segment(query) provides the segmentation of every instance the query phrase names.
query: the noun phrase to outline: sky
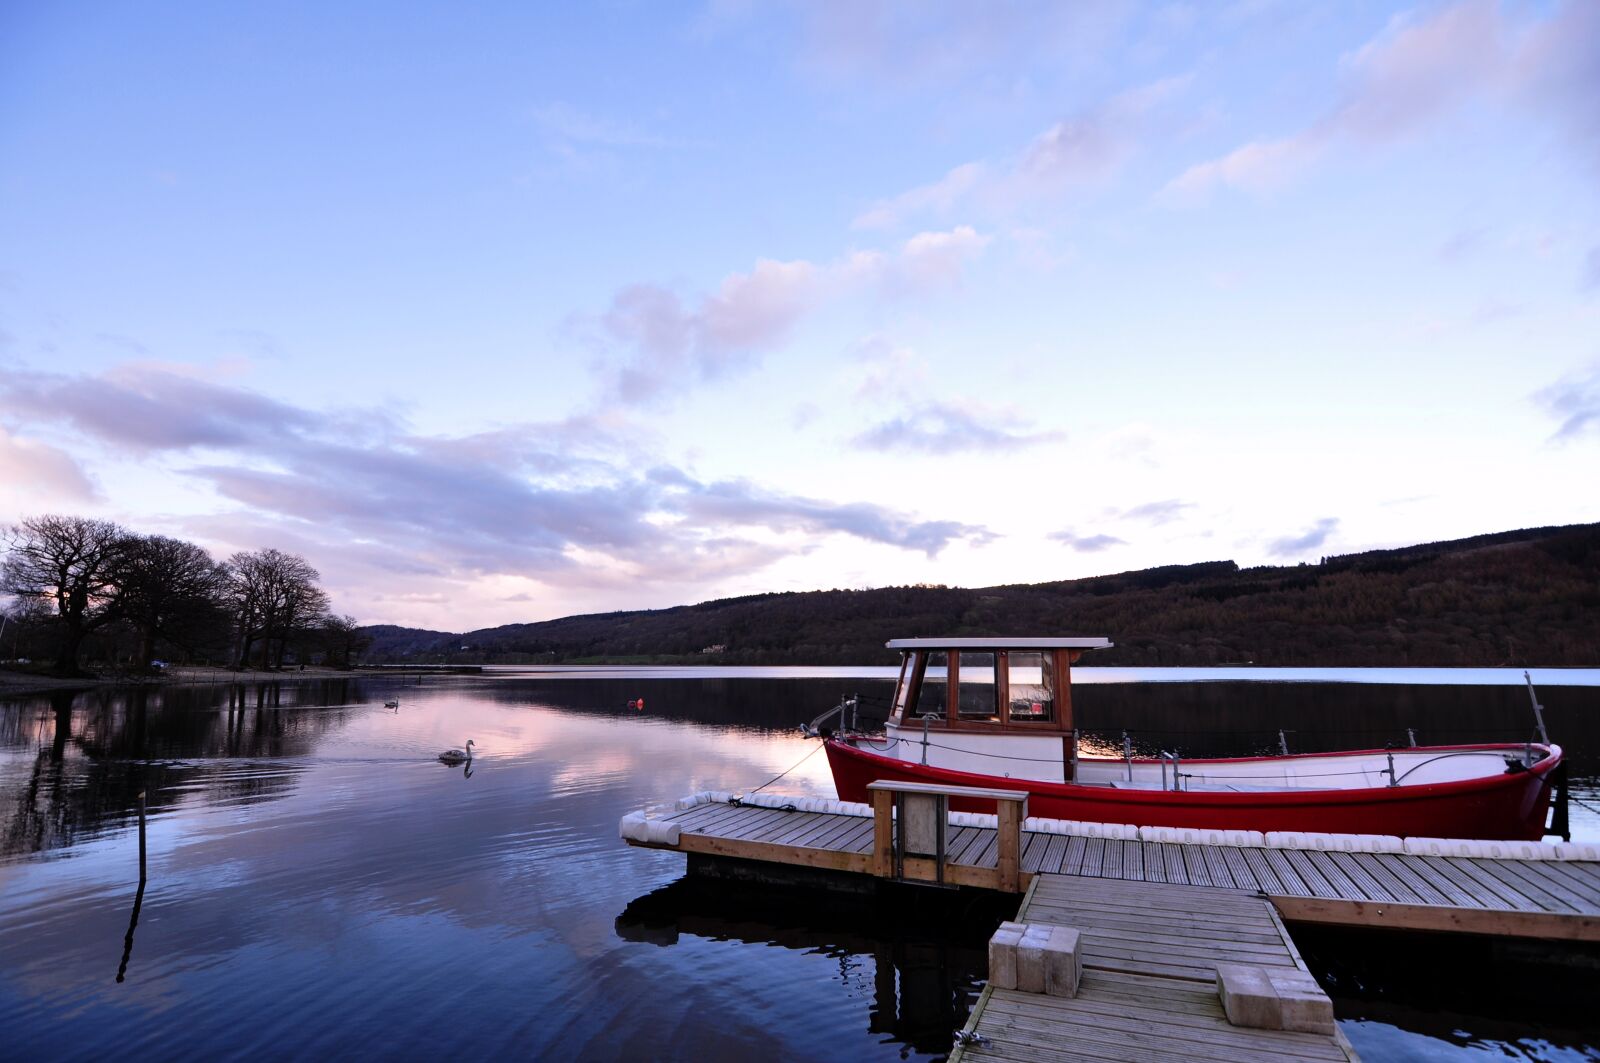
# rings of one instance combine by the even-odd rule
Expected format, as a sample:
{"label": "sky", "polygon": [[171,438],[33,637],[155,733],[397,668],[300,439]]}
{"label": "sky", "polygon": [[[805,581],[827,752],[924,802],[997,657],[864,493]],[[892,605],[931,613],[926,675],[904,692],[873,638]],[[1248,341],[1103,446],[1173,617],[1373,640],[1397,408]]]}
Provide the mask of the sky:
{"label": "sky", "polygon": [[1205,560],[1288,565],[1368,549],[1600,518],[1600,3],[1132,3],[648,2],[580,5],[12,3],[0,7],[0,523],[60,511],[198,541],[218,556],[270,546],[302,554],[319,569],[336,609],[362,620],[450,630],[784,590],[1036,582]]}

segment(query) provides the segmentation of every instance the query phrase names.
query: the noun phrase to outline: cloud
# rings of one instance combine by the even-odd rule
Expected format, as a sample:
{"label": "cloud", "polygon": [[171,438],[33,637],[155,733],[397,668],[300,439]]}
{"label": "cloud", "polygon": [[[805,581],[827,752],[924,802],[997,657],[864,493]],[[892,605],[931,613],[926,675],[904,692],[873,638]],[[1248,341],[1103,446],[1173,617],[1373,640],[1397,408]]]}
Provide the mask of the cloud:
{"label": "cloud", "polygon": [[[15,435],[0,425],[0,484],[13,505],[31,508],[57,502],[91,502],[99,500],[99,492],[75,459],[60,449]],[[0,522],[27,515],[20,511],[0,512]]]}
{"label": "cloud", "polygon": [[937,180],[877,202],[857,216],[852,223],[856,229],[889,229],[922,214],[947,215],[959,208],[975,204],[1006,209],[1017,202],[1102,182],[1114,175],[1135,151],[1149,116],[1188,86],[1189,77],[1173,77],[1134,88],[1062,120],[1040,133],[1012,157],[998,162],[979,160],[957,165]]}
{"label": "cloud", "polygon": [[1583,372],[1572,374],[1537,393],[1535,398],[1549,413],[1561,422],[1551,440],[1558,442],[1572,441],[1593,432],[1600,436],[1600,365]]}
{"label": "cloud", "polygon": [[[974,78],[983,86],[996,66],[1018,70],[1033,61],[1061,64],[1098,55],[1131,16],[1127,4],[1096,2],[1067,4],[1021,0],[1000,0],[979,4],[935,0],[924,3],[904,3],[897,0],[814,0],[790,7],[799,19],[800,64],[815,77],[860,88],[862,82],[902,89],[930,86],[945,90]],[[726,27],[764,6],[722,3],[715,20]]]}
{"label": "cloud", "polygon": [[1299,555],[1322,546],[1329,537],[1337,528],[1340,522],[1338,518],[1324,518],[1317,520],[1313,526],[1300,534],[1281,537],[1271,542],[1268,547],[1269,554],[1276,557],[1287,557]]}
{"label": "cloud", "polygon": [[760,260],[750,272],[728,276],[717,291],[702,297],[694,307],[686,307],[677,295],[661,287],[645,284],[630,285],[617,293],[600,321],[610,339],[630,349],[633,355],[613,371],[612,388],[616,397],[626,402],[651,401],[706,380],[715,379],[781,342],[817,297],[816,268],[807,262]]}
{"label": "cloud", "polygon": [[[814,546],[814,541],[768,541],[750,531],[813,538],[836,534],[933,555],[954,541],[987,542],[987,528],[950,521],[928,520],[876,505],[788,495],[741,480],[705,484],[671,465],[652,464],[653,445],[615,421],[597,416],[511,426],[465,436],[421,436],[375,411],[355,411],[347,420],[370,426],[366,437],[353,435],[346,421],[223,385],[144,378],[124,367],[101,376],[30,374],[12,413],[53,427],[65,423],[85,437],[108,445],[136,444],[146,459],[166,462],[175,475],[204,485],[238,507],[233,516],[215,520],[213,528],[250,539],[243,546],[306,544],[305,553],[327,572],[340,565],[363,574],[367,590],[401,576],[419,593],[488,577],[527,577],[549,586],[639,588],[686,585],[753,571]],[[86,498],[93,490],[65,453],[0,434],[0,477],[41,481]],[[124,417],[131,403],[139,416]]]}
{"label": "cloud", "polygon": [[989,238],[978,233],[970,226],[959,226],[951,230],[922,232],[907,240],[901,252],[896,283],[902,288],[920,291],[955,286],[960,280],[968,261],[978,256],[989,242]]}
{"label": "cloud", "polygon": [[1600,159],[1600,15],[1600,7],[1587,0],[1570,0],[1542,20],[1518,24],[1514,11],[1489,0],[1465,0],[1419,20],[1408,14],[1396,16],[1378,35],[1340,62],[1345,85],[1338,103],[1306,128],[1284,137],[1253,140],[1217,158],[1195,164],[1167,183],[1161,198],[1171,205],[1195,204],[1226,188],[1259,193],[1290,181],[1339,144],[1379,145],[1403,140],[1433,126],[1479,96],[1518,102],[1558,119],[1593,164]]}
{"label": "cloud", "polygon": [[674,394],[756,364],[767,353],[782,345],[806,315],[831,301],[862,294],[903,297],[948,289],[960,283],[967,264],[982,252],[990,239],[967,225],[948,230],[920,232],[890,251],[856,251],[823,266],[804,260],[759,260],[750,271],[729,275],[716,290],[688,303],[673,291],[652,284],[634,284],[619,290],[597,322],[605,344],[624,353],[604,367],[608,397],[626,403],[660,403]]}
{"label": "cloud", "polygon": [[1270,190],[1286,183],[1320,155],[1323,145],[1322,136],[1306,136],[1270,141],[1259,141],[1244,145],[1218,159],[1194,165],[1167,184],[1160,198],[1168,204],[1178,205],[1202,201],[1218,188],[1229,187],[1257,193]]}
{"label": "cloud", "polygon": [[1069,530],[1050,533],[1046,538],[1063,543],[1079,552],[1090,553],[1100,552],[1113,546],[1128,545],[1125,540],[1106,534],[1098,534],[1086,536],[1076,534]]}
{"label": "cloud", "polygon": [[1177,519],[1185,510],[1196,508],[1194,503],[1176,499],[1167,499],[1139,505],[1112,513],[1117,519],[1146,522],[1152,525],[1162,525]]}
{"label": "cloud", "polygon": [[935,182],[911,189],[892,198],[878,202],[854,219],[852,227],[859,229],[889,228],[899,224],[903,218],[925,213],[946,215],[989,178],[989,169],[983,162],[972,162],[956,166]]}
{"label": "cloud", "polygon": [[315,415],[242,389],[226,387],[146,364],[128,364],[98,376],[64,376],[44,373],[10,372],[0,382],[0,393],[14,413],[42,423],[65,424],[110,443],[143,452],[204,447],[232,447],[271,439],[310,428],[318,419]]}
{"label": "cloud", "polygon": [[839,504],[770,492],[741,479],[702,485],[691,481],[677,503],[689,517],[737,525],[759,525],[779,532],[841,533],[865,540],[925,552],[931,559],[954,541],[963,540],[981,545],[993,540],[994,534],[984,527],[949,521],[921,521],[870,503]]}
{"label": "cloud", "polygon": [[875,425],[853,437],[853,444],[870,450],[944,454],[963,452],[1007,452],[1061,439],[1065,435],[1058,431],[1031,431],[1031,423],[1005,412],[935,401],[925,401],[913,405],[905,412]]}

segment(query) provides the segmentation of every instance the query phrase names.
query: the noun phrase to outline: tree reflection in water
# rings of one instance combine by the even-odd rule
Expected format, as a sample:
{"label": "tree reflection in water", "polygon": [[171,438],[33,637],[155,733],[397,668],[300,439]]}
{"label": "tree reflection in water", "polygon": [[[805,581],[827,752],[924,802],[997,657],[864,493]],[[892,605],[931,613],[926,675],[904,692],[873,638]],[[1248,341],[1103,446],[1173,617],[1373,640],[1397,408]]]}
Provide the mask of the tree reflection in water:
{"label": "tree reflection in water", "polygon": [[987,940],[1001,921],[1015,914],[1016,900],[982,892],[885,885],[879,893],[847,894],[723,881],[690,874],[632,901],[616,920],[616,933],[622,940],[672,947],[683,934],[713,941],[763,945],[837,957],[839,992],[848,996],[871,996],[868,1031],[926,1054],[949,1051],[953,1031],[962,1027],[987,975]]}
{"label": "tree reflection in water", "polygon": [[127,825],[136,812],[139,792],[148,791],[151,811],[156,815],[189,792],[201,792],[212,803],[246,803],[288,795],[303,767],[291,759],[311,752],[319,738],[344,726],[354,708],[350,680],[315,683],[114,688],[54,692],[0,704],[0,747],[36,749],[21,778],[9,772],[0,779],[0,857],[64,848]]}

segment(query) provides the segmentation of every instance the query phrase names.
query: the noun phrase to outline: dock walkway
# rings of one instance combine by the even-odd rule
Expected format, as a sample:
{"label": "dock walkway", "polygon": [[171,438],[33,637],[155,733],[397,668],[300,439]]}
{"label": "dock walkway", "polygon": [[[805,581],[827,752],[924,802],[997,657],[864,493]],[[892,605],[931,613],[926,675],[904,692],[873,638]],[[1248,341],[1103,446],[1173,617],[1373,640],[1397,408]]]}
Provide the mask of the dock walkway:
{"label": "dock walkway", "polygon": [[951,1063],[990,1061],[1129,1060],[1209,1060],[1233,1062],[1240,1059],[1347,1060],[1355,1057],[1343,1035],[1233,1027],[1226,1018],[1215,985],[1216,962],[1306,968],[1270,902],[1241,890],[1127,882],[1094,882],[1050,873],[1035,878],[1016,921],[1074,927],[1082,935],[1083,973],[1076,997],[1066,998],[988,987],[979,997]]}
{"label": "dock walkway", "polygon": [[[1585,860],[1535,860],[1197,844],[1073,836],[1023,830],[1020,859],[1023,886],[1040,873],[1265,894],[1285,921],[1465,932],[1563,940],[1600,941],[1600,862]],[[869,875],[874,871],[875,822],[871,817],[710,802],[651,818],[676,828],[676,842],[633,842],[658,848]],[[951,826],[946,849],[946,882],[957,885],[989,885],[999,858],[998,831],[993,827]]]}

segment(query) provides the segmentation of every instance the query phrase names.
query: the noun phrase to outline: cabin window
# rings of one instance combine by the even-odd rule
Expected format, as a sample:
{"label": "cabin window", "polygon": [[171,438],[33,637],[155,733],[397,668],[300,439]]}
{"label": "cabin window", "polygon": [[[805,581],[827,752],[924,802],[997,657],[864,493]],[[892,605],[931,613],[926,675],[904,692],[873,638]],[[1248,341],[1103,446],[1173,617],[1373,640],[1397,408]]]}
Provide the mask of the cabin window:
{"label": "cabin window", "polygon": [[993,652],[960,652],[959,659],[958,713],[960,719],[969,721],[998,720],[998,708],[995,663],[997,658]]}
{"label": "cabin window", "polygon": [[947,653],[943,651],[932,651],[927,656],[927,661],[916,702],[915,715],[919,717],[930,713],[941,720],[946,717],[946,692]]}
{"label": "cabin window", "polygon": [[1011,722],[1051,722],[1054,718],[1053,692],[1054,688],[1053,663],[1051,654],[1035,651],[1012,651],[1008,656],[1009,718]]}
{"label": "cabin window", "polygon": [[904,717],[916,672],[922,656],[919,652],[909,652],[903,654],[901,673],[891,712],[892,717],[899,719]]}

